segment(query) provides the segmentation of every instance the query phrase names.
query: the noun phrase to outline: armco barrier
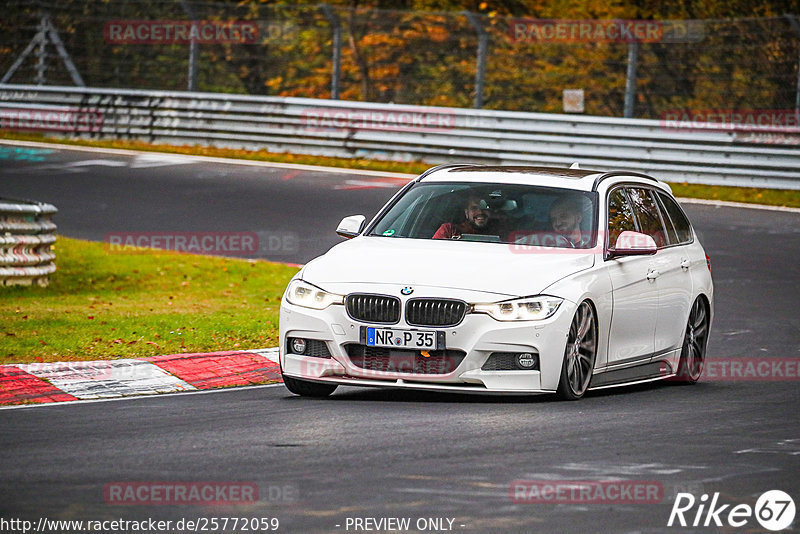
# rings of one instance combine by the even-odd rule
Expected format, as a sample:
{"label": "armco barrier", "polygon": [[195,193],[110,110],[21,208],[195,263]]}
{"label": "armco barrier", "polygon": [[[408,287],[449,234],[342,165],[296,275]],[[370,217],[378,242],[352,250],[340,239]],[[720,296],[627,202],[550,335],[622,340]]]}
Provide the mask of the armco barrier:
{"label": "armco barrier", "polygon": [[800,130],[795,126],[778,130],[722,129],[708,122],[685,128],[654,120],[413,106],[344,101],[206,93],[21,85],[0,85],[0,120],[4,129],[41,131],[81,138],[126,138],[173,144],[207,145],[333,156],[401,160],[420,160],[431,163],[462,162],[567,166],[577,161],[585,168],[645,171],[667,181],[795,189],[800,189]]}
{"label": "armco barrier", "polygon": [[10,200],[0,198],[0,285],[11,285],[18,284],[29,285],[34,282],[40,285],[48,285],[49,275],[56,270],[54,262],[55,255],[52,251],[52,246],[56,239],[54,232],[57,226],[50,220],[57,210],[53,205],[29,201]]}

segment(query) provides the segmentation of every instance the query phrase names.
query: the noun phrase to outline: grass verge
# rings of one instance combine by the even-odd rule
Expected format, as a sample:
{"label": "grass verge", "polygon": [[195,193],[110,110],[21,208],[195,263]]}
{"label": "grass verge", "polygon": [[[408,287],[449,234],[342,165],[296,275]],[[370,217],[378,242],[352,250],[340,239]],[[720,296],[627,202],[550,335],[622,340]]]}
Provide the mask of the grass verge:
{"label": "grass verge", "polygon": [[[200,146],[177,146],[130,140],[94,140],[54,138],[34,133],[0,132],[0,139],[22,140],[44,142],[54,142],[73,145],[160,152],[288,163],[418,174],[432,166],[422,162],[403,162],[348,158],[341,158],[280,153],[272,153],[265,150],[254,151]],[[677,183],[670,183],[676,196],[682,197],[761,204],[790,207],[800,207],[800,191]]]}
{"label": "grass verge", "polygon": [[131,253],[109,253],[104,244],[84,241],[59,236],[55,246],[58,268],[48,287],[0,287],[0,364],[142,357],[163,354],[263,348],[277,345],[279,308],[282,291],[298,268],[262,261],[220,258],[156,250],[139,251]]}

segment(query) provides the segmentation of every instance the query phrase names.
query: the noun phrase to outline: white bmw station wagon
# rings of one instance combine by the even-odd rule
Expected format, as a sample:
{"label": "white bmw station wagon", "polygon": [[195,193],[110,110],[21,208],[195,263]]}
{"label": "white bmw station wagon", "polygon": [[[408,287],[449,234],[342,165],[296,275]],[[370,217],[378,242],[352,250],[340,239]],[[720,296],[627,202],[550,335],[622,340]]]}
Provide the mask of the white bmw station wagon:
{"label": "white bmw station wagon", "polygon": [[430,169],[401,189],[369,223],[362,214],[344,218],[336,232],[347,240],[304,266],[288,285],[280,308],[280,365],[286,387],[295,394],[318,397],[330,395],[338,386],[367,386],[475,393],[512,394],[554,393],[561,399],[576,400],[589,390],[662,379],[695,383],[702,373],[713,313],[713,287],[709,261],[690,223],[667,184],[644,174],[626,171],[605,172],[572,168],[451,164]]}

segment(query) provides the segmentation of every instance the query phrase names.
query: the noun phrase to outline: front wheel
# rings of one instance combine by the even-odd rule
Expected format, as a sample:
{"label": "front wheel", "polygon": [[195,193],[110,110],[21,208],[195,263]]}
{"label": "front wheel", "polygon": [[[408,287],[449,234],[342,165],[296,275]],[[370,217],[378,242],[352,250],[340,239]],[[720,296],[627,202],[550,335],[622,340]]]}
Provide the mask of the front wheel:
{"label": "front wheel", "polygon": [[557,390],[557,397],[563,400],[577,400],[581,398],[588,388],[591,380],[596,358],[597,346],[597,323],[593,308],[587,301],[583,301],[579,306],[572,321],[568,334],[559,383]]}
{"label": "front wheel", "polygon": [[289,391],[297,395],[311,397],[326,397],[333,393],[338,386],[335,384],[327,384],[310,382],[293,378],[283,375],[284,384]]}
{"label": "front wheel", "polygon": [[709,315],[704,302],[701,298],[697,298],[690,312],[685,333],[677,373],[673,381],[686,384],[692,384],[698,381],[704,368],[705,358],[709,329]]}

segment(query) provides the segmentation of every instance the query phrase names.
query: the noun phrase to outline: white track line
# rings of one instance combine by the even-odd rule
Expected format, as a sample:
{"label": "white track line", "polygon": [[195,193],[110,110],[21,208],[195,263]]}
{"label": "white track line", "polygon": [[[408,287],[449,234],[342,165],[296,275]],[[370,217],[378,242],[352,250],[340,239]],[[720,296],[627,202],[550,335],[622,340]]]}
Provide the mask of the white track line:
{"label": "white track line", "polygon": [[722,207],[741,208],[755,209],[794,213],[800,213],[800,208],[754,204],[738,202],[713,200],[690,198],[682,198],[678,198],[680,203],[698,204]]}
{"label": "white track line", "polygon": [[102,148],[42,142],[24,141],[19,141],[0,139],[0,145],[6,145],[67,150],[114,155],[134,156],[156,153],[183,159],[192,159],[198,162],[219,163],[227,164],[299,170],[318,172],[332,173],[406,179],[411,180],[418,175],[410,174],[339,167],[331,167],[301,164],[282,163],[241,159],[204,156],[165,152],[156,151]]}

